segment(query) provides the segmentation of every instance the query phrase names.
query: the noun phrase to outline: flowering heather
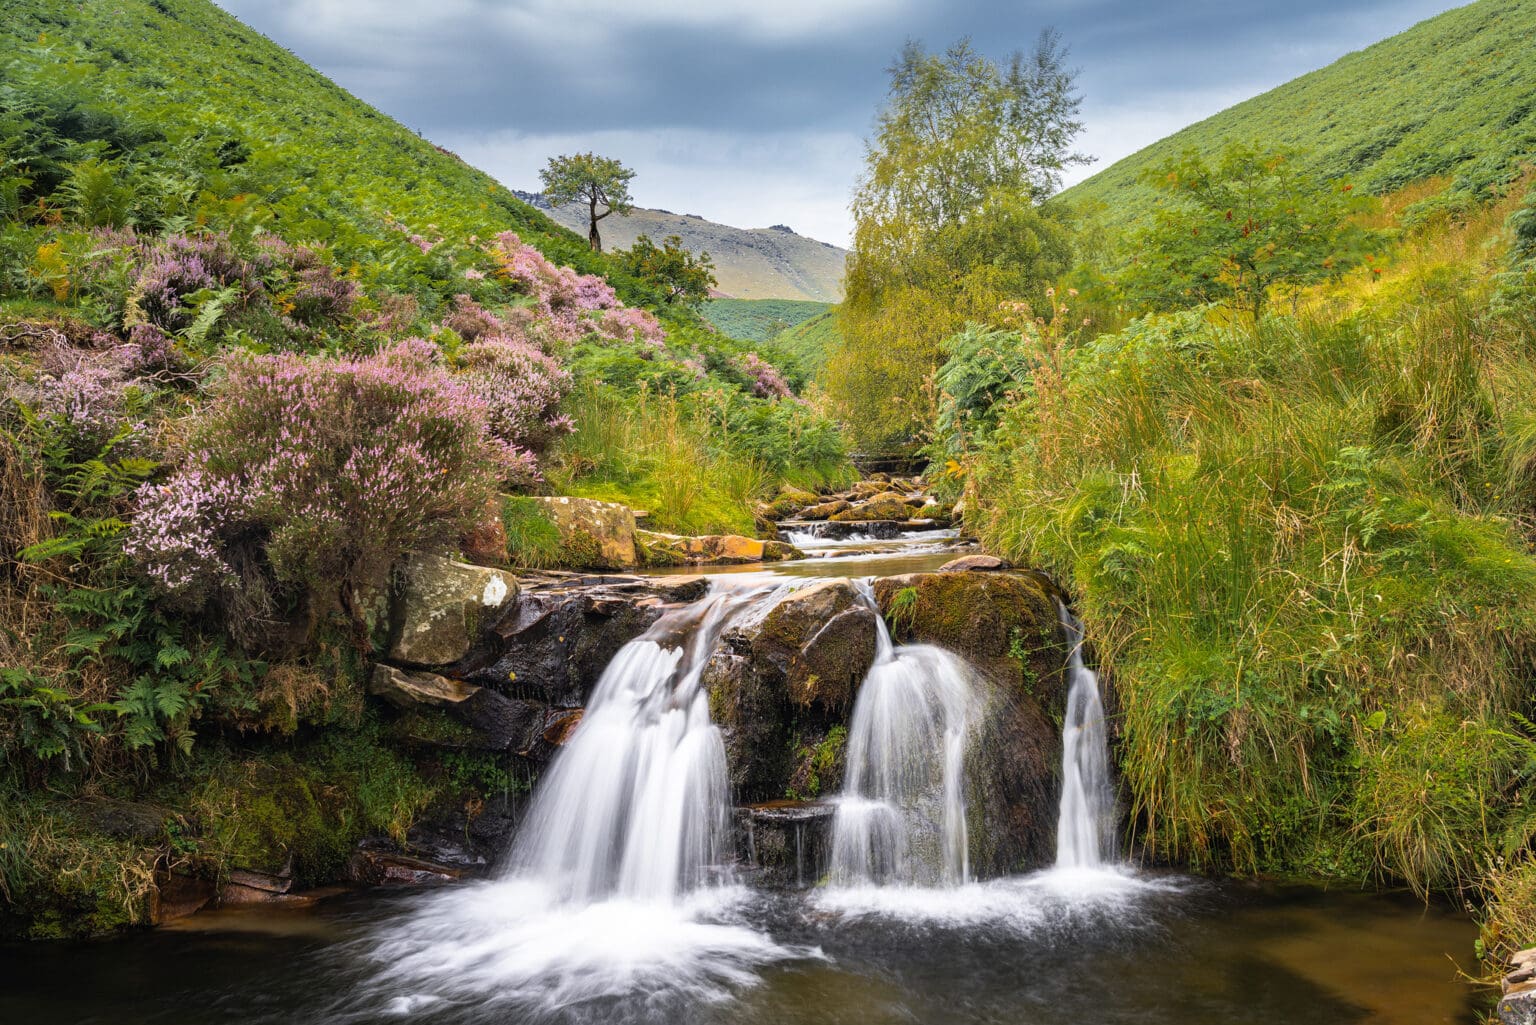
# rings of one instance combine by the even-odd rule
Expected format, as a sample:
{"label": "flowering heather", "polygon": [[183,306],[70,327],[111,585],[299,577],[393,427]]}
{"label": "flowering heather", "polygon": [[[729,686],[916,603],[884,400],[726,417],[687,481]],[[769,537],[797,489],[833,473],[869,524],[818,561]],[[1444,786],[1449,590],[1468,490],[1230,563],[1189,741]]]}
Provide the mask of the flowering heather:
{"label": "flowering heather", "polygon": [[208,235],[195,236],[171,235],[162,240],[151,253],[148,263],[140,273],[137,288],[139,307],[149,321],[168,331],[176,331],[190,325],[193,313],[183,304],[186,297],[205,289],[217,289],[239,284],[244,295],[252,295],[259,287],[256,269],[252,264],[240,258],[227,238]]}
{"label": "flowering heather", "polygon": [[98,448],[129,424],[126,406],[128,388],[135,383],[133,374],[139,365],[140,351],[134,346],[121,344],[108,337],[111,347],[99,350],[88,350],[65,344],[48,345],[41,354],[41,374],[27,397],[38,413],[64,423],[78,438]]}
{"label": "flowering heather", "polygon": [[737,360],[738,367],[751,379],[754,394],[763,398],[789,398],[793,393],[778,370],[754,352],[748,352]]}
{"label": "flowering heather", "polygon": [[381,586],[392,563],[409,550],[448,545],[473,522],[503,475],[527,461],[489,434],[486,402],[432,360],[435,348],[415,339],[366,358],[346,360],[279,355],[235,359],[193,438],[201,454],[194,477],[186,473],[165,495],[149,495],[134,524],[135,549],[155,580],[168,589],[207,587],[209,574],[221,569],[203,541],[233,527],[226,519],[201,532],[190,530],[187,550],[178,550],[163,540],[192,522],[214,522],[218,505],[211,496],[240,495],[239,528],[249,535],[266,536],[265,554],[277,580],[347,601],[356,587]]}
{"label": "flowering heather", "polygon": [[659,350],[665,343],[666,335],[658,320],[647,310],[636,308],[624,308],[604,311],[597,325],[600,334],[613,340],[641,343]]}
{"label": "flowering heather", "polygon": [[130,330],[130,342],[135,351],[135,361],[138,369],[151,371],[174,366],[178,361],[178,357],[172,345],[171,339],[157,326],[145,323],[137,325]]}
{"label": "flowering heather", "polygon": [[443,325],[451,329],[467,342],[475,341],[483,336],[502,333],[500,320],[467,294],[455,295],[451,308],[443,317]]}
{"label": "flowering heather", "polygon": [[284,314],[302,326],[315,327],[343,322],[350,315],[358,295],[358,289],[354,281],[337,277],[334,268],[326,263],[298,270],[296,281],[282,298],[281,304]]}
{"label": "flowering heather", "polygon": [[[599,325],[592,323],[592,314],[602,313],[606,318],[613,311],[622,311],[622,306],[612,288],[600,276],[579,274],[570,268],[556,266],[534,247],[524,244],[514,232],[505,232],[497,236],[494,252],[502,278],[533,299],[539,317],[557,340],[576,341]],[[654,331],[660,333],[659,324]]]}
{"label": "flowering heather", "polygon": [[539,451],[556,435],[566,430],[570,420],[557,417],[554,411],[570,387],[570,373],[555,360],[528,343],[512,338],[490,337],[466,345],[460,354],[465,370],[460,378],[486,403],[489,431],[497,438],[520,449]]}
{"label": "flowering heather", "polygon": [[210,475],[195,467],[178,472],[162,485],[142,485],[136,497],[137,512],[128,530],[123,549],[159,588],[188,606],[199,607],[216,590],[234,585],[236,575],[223,550],[229,533],[242,522],[246,508],[245,495],[234,480]]}

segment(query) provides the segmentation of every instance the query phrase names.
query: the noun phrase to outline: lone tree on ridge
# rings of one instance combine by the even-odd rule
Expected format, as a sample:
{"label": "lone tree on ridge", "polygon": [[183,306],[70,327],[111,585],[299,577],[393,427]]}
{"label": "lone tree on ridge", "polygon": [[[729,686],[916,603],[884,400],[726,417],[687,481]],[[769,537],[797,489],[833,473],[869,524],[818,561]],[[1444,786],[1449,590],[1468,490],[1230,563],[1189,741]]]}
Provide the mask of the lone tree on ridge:
{"label": "lone tree on ridge", "polygon": [[[623,166],[619,161],[589,152],[584,154],[564,155],[550,158],[547,167],[539,173],[546,195],[552,205],[558,207],[572,202],[585,201],[589,208],[589,243],[592,250],[600,253],[602,246],[597,222],[615,212],[626,217],[634,207],[629,191],[629,183],[635,175],[634,171]],[[602,213],[597,212],[600,205],[604,207]]]}

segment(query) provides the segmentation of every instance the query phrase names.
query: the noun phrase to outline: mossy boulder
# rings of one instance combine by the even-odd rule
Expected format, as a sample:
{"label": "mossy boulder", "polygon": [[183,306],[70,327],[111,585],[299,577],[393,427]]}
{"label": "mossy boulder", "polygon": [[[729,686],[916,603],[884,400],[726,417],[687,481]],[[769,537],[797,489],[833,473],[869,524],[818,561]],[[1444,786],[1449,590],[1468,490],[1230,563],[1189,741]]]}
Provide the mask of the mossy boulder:
{"label": "mossy boulder", "polygon": [[899,495],[883,494],[832,515],[830,519],[835,522],[874,521],[905,521],[911,518],[912,509]]}
{"label": "mossy boulder", "polygon": [[1065,699],[1064,670],[1067,653],[1058,622],[1057,592],[1045,577],[1027,573],[959,571],[907,575],[876,580],[875,595],[898,641],[936,644],[964,657],[977,671],[986,690],[986,710],[976,736],[971,741],[967,766],[973,865],[982,875],[1026,870],[1048,863],[1054,850],[1054,831],[1059,798],[1060,724]]}
{"label": "mossy boulder", "polygon": [[1059,674],[1067,656],[1060,635],[1057,594],[1047,579],[1035,574],[969,571],[914,574],[877,579],[874,583],[875,596],[897,640],[933,643],[957,653],[998,682],[1022,682],[1045,675]]}
{"label": "mossy boulder", "polygon": [[804,520],[826,520],[851,508],[852,504],[848,500],[839,498],[809,506],[800,511],[799,517]]}
{"label": "mossy boulder", "polygon": [[803,553],[787,542],[750,538],[740,535],[683,536],[641,530],[636,532],[636,544],[646,565],[654,566],[747,564],[768,561],[780,561],[803,558]]}
{"label": "mossy boulder", "polygon": [[786,486],[767,506],[765,514],[773,519],[782,519],[792,517],[808,506],[815,504],[820,497],[808,491]]}
{"label": "mossy boulder", "polygon": [[877,623],[874,611],[861,602],[851,582],[830,579],[796,591],[758,617],[728,628],[703,675],[715,718],[725,730],[731,776],[738,795],[745,801],[771,800],[812,789],[825,793],[841,778],[842,748],[840,740],[829,745],[828,738],[841,737],[857,690],[875,655]]}
{"label": "mossy boulder", "polygon": [[637,565],[635,540],[636,524],[634,511],[623,504],[557,495],[532,499],[560,532],[559,562],[565,566],[584,569],[631,569]]}

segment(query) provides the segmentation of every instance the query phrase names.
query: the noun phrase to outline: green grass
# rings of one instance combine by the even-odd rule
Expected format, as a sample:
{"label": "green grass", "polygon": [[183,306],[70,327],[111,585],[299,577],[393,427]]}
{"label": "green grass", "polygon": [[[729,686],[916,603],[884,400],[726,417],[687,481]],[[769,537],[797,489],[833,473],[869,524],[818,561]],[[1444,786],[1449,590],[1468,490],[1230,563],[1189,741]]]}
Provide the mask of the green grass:
{"label": "green grass", "polygon": [[730,336],[747,341],[765,342],[779,334],[825,312],[831,304],[804,300],[772,299],[712,299],[703,304],[702,315],[720,331]]}
{"label": "green grass", "polygon": [[1536,34],[1536,7],[1523,0],[1481,0],[1428,20],[1408,30],[1186,128],[1122,160],[1062,193],[1063,199],[1093,213],[1109,228],[1119,231],[1149,222],[1158,194],[1139,180],[1144,172],[1192,149],[1211,159],[1229,142],[1295,147],[1307,152],[1306,162],[1325,179],[1347,179],[1371,193],[1386,193],[1435,176],[1454,177],[1450,195],[1434,202],[1464,209],[1488,197],[1488,188],[1506,183],[1536,154],[1536,49],[1527,44]]}
{"label": "green grass", "polygon": [[219,195],[198,204],[196,216],[275,226],[291,241],[328,244],[341,265],[355,264],[360,281],[413,293],[427,304],[458,289],[432,254],[412,253],[407,234],[458,239],[514,230],[556,262],[608,276],[631,305],[649,305],[657,298],[587,247],[586,241],[520,201],[494,180],[347,93],[312,68],[205,0],[130,0],[77,3],[64,0],[19,0],[8,5],[0,34],[0,60],[6,83],[32,110],[23,117],[57,116],[58,123],[102,138],[102,156],[196,181],[210,159],[218,165]]}
{"label": "green grass", "polygon": [[841,339],[838,324],[838,306],[830,306],[825,312],[806,320],[776,336],[774,343],[797,361],[810,376],[819,377],[826,366],[828,358]]}
{"label": "green grass", "polygon": [[1236,870],[1399,880],[1424,889],[1472,885],[1490,852],[1529,836],[1520,790],[1536,763],[1523,720],[1536,626],[1536,560],[1523,530],[1536,497],[1522,425],[1536,370],[1528,337],[1512,322],[1486,314],[1486,294],[1476,290],[1447,302],[1415,298],[1329,319],[1273,318],[1258,332],[1200,311],[1152,319],[1052,355],[1008,409],[971,485],[985,500],[973,518],[988,546],[1018,562],[1048,567],[1069,581],[1118,698],[1123,743],[1119,767],[1132,802],[1136,842],[1160,857]]}

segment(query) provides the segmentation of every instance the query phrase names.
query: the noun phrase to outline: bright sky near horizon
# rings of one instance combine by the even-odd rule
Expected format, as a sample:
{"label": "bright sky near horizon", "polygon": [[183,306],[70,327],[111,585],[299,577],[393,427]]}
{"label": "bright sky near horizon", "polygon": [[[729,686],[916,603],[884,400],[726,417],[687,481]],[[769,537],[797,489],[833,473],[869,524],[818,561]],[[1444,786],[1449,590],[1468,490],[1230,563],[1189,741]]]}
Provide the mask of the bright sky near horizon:
{"label": "bright sky near horizon", "polygon": [[221,6],[309,62],[353,93],[515,188],[538,190],[537,172],[550,155],[589,149],[618,158],[638,172],[632,190],[638,203],[747,228],[784,222],[805,235],[846,246],[851,232],[848,203],[875,115],[887,95],[887,67],[907,38],[938,50],[964,35],[995,59],[1029,47],[1044,26],[1060,29],[1079,74],[1085,129],[1077,145],[1097,162],[1073,173],[1078,179],[1178,129],[1457,5],[1446,0],[1187,0],[1174,3],[1115,0],[492,0],[216,0]]}

